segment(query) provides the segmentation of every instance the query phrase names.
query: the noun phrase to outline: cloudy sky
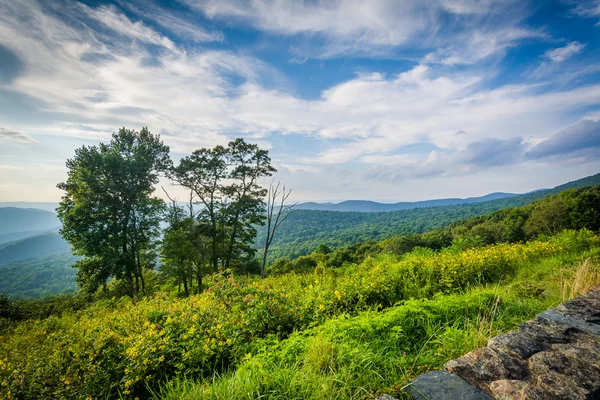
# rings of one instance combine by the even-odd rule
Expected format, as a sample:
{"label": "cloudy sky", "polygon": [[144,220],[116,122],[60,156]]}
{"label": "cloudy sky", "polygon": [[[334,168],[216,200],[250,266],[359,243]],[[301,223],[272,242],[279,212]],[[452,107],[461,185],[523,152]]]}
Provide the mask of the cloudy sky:
{"label": "cloudy sky", "polygon": [[212,147],[240,136],[269,149],[278,172],[277,178],[293,189],[295,200],[373,199],[383,201],[475,196],[495,191],[522,192],[555,185],[600,172],[600,0],[585,1],[463,0],[305,0],[204,0],[70,1],[0,0],[0,201],[57,201],[61,195],[55,184],[65,179],[65,160],[73,155],[75,148],[108,140],[119,127],[138,128],[145,126],[165,139],[175,160],[201,147]]}

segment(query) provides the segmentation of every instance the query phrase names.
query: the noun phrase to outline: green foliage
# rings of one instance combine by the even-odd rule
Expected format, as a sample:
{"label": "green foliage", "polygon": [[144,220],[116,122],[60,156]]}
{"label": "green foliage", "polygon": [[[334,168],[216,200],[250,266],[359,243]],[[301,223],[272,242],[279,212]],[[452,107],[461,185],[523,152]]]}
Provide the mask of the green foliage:
{"label": "green foliage", "polygon": [[[242,270],[248,267],[248,262],[252,263],[256,249],[252,246],[257,234],[257,226],[263,225],[265,218],[265,206],[263,199],[268,191],[259,184],[259,179],[271,176],[276,170],[271,166],[268,151],[260,149],[257,145],[247,143],[241,138],[229,143],[227,147],[217,146],[211,150],[205,148],[194,151],[190,156],[182,158],[179,164],[170,171],[171,178],[190,191],[190,203],[199,203],[201,207],[197,213],[193,212],[190,204],[191,220],[195,220],[203,227],[202,234],[208,241],[208,246],[202,252],[209,255],[209,264],[216,273],[220,268]],[[173,221],[170,232],[178,231],[180,222]],[[172,263],[174,258],[166,253],[166,260]]]}
{"label": "green foliage", "polygon": [[[270,261],[282,257],[294,258],[312,253],[321,243],[325,243],[333,249],[370,240],[381,240],[395,236],[418,234],[441,229],[459,221],[471,218],[482,223],[489,218],[491,221],[475,228],[474,235],[481,234],[484,242],[492,242],[500,236],[502,241],[515,242],[526,239],[522,218],[529,218],[530,212],[527,208],[525,217],[519,208],[550,195],[555,195],[567,191],[572,194],[584,187],[600,184],[600,174],[589,177],[548,190],[538,191],[522,195],[478,203],[413,209],[390,212],[345,212],[298,210],[289,216],[279,229],[279,236],[273,241],[270,251]],[[597,188],[595,194],[588,193],[586,198],[576,198],[580,208],[574,213],[581,221],[573,221],[571,216],[565,227],[573,229],[583,223],[590,229],[598,229],[598,208]],[[266,232],[260,229],[256,242],[257,247],[263,245]],[[540,233],[540,228],[536,227],[527,233],[529,238]],[[474,218],[496,212],[499,211],[501,216]],[[492,224],[496,219],[503,219],[502,224]],[[557,225],[555,232],[560,230]]]}
{"label": "green foliage", "polygon": [[72,292],[76,291],[75,277],[76,271],[72,266],[80,258],[67,254],[27,259],[10,263],[0,266],[0,293],[10,296],[12,298],[37,298]]}
{"label": "green foliage", "polygon": [[[260,354],[273,354],[263,366],[268,376],[278,363],[294,378],[296,368],[322,380],[346,371],[357,361],[351,348],[365,349],[364,340],[379,337],[399,353],[416,354],[439,324],[453,324],[468,316],[477,316],[495,302],[492,295],[465,297],[460,295],[483,284],[509,281],[537,263],[557,255],[573,257],[599,245],[599,238],[588,231],[564,233],[552,239],[520,244],[502,244],[456,252],[450,249],[439,252],[417,250],[398,259],[390,254],[368,259],[359,264],[347,264],[338,268],[325,268],[319,272],[299,274],[292,273],[262,280],[225,274],[215,274],[205,279],[208,291],[181,300],[161,293],[137,301],[126,298],[101,301],[76,313],[68,313],[43,320],[24,321],[0,339],[0,381],[7,382],[0,390],[0,395],[9,399],[8,392],[27,398],[65,398],[135,396],[145,397],[161,383],[178,376],[212,379],[215,373],[223,374],[262,359]],[[381,380],[368,373],[372,380],[369,390],[389,384],[398,374]],[[430,306],[424,305],[409,298],[434,299]],[[321,393],[317,386],[311,386],[298,393]],[[515,324],[532,310],[528,309],[506,325]],[[284,381],[279,381],[268,390],[283,390]],[[357,316],[353,326],[342,316]],[[377,310],[393,308],[380,316],[391,320],[380,319]],[[377,374],[381,374],[380,366],[386,364],[373,364]],[[443,293],[456,297],[437,299]],[[449,354],[445,353],[435,359],[439,362]],[[361,364],[357,363],[352,370],[355,374]],[[315,337],[302,343],[305,335]],[[370,309],[370,315],[359,314]]]}
{"label": "green foliage", "polygon": [[170,225],[164,232],[161,248],[161,255],[162,263],[160,267],[161,273],[168,277],[174,277],[179,285],[183,285],[185,295],[189,294],[192,289],[196,280],[196,292],[202,288],[202,278],[209,270],[210,258],[206,255],[210,254],[210,240],[208,236],[209,227],[193,218],[182,216],[182,210],[174,206],[170,213]]}
{"label": "green foliage", "polygon": [[[313,258],[315,262],[322,262],[324,266],[336,268],[346,263],[359,263],[368,255],[372,256],[381,253],[389,253],[400,256],[421,247],[437,251],[450,246],[455,250],[462,250],[497,243],[515,243],[536,238],[542,235],[553,235],[565,229],[589,229],[597,232],[600,228],[600,185],[575,189],[569,189],[519,208],[508,208],[489,214],[453,223],[449,227],[421,234],[411,234],[391,237],[377,243],[373,241],[338,248],[332,251],[328,245],[320,244],[316,251],[305,257]],[[278,264],[278,268],[269,270],[271,274],[291,271],[306,272],[309,268],[295,268],[293,261],[288,269],[280,269],[285,264]],[[303,263],[308,262],[303,257]],[[322,250],[324,245],[327,251]]]}
{"label": "green foliage", "polygon": [[74,158],[67,161],[68,175],[67,181],[56,186],[65,192],[57,212],[63,224],[61,234],[73,246],[75,254],[87,257],[76,264],[78,268],[78,282],[82,288],[91,293],[95,291],[111,277],[128,281],[131,293],[144,289],[142,268],[152,268],[154,262],[153,243],[158,235],[158,226],[164,206],[163,201],[151,196],[159,179],[159,173],[170,165],[169,148],[162,143],[158,135],[153,135],[145,128],[138,132],[123,128],[112,136],[111,143],[77,149]]}

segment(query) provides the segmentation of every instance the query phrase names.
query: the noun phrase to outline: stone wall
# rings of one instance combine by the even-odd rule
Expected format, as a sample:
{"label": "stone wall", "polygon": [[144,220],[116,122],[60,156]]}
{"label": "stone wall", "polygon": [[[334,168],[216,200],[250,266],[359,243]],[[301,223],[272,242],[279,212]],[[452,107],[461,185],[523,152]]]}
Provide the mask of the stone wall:
{"label": "stone wall", "polygon": [[509,400],[582,399],[600,399],[600,285],[585,294],[539,314],[534,319],[520,325],[519,329],[490,339],[486,347],[480,348],[445,364],[446,371],[435,371],[419,376],[405,390],[416,399],[488,399],[492,398]]}

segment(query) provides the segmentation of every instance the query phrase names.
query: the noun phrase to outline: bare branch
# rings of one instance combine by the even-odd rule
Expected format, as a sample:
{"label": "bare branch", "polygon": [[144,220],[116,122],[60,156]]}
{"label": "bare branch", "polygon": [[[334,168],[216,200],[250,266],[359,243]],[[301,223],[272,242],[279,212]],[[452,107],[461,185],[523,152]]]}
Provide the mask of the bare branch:
{"label": "bare branch", "polygon": [[291,205],[286,205],[285,203],[290,196],[292,191],[286,189],[285,185],[280,190],[281,184],[279,181],[275,186],[274,181],[272,181],[269,186],[266,204],[267,220],[267,231],[263,256],[263,260],[261,272],[261,277],[264,278],[265,274],[266,261],[269,248],[274,238],[277,229],[289,216],[294,211],[293,208],[298,204],[297,202]]}

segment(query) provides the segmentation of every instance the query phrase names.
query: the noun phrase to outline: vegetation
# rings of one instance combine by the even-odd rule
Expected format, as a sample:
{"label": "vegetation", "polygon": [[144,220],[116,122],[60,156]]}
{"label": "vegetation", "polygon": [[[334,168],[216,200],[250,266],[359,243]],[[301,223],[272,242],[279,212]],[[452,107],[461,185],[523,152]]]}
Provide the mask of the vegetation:
{"label": "vegetation", "polygon": [[[215,274],[206,279],[208,291],[179,300],[163,293],[137,301],[127,298],[99,301],[87,309],[42,320],[25,321],[11,328],[0,343],[0,375],[3,397],[10,399],[13,393],[28,398],[69,398],[118,396],[145,396],[158,392],[167,397],[246,398],[249,387],[253,397],[288,394],[293,398],[315,398],[324,393],[340,393],[340,398],[358,398],[404,381],[410,376],[433,367],[482,341],[477,335],[480,320],[489,321],[489,334],[507,329],[562,299],[557,284],[572,272],[570,264],[599,254],[600,238],[589,231],[567,231],[551,238],[523,244],[500,244],[462,250],[450,248],[437,253],[418,249],[399,258],[388,254],[339,268],[317,269],[313,272],[261,279]],[[170,382],[174,377],[202,379],[198,384]],[[367,372],[355,380],[349,379],[368,364]],[[393,368],[392,362],[401,359],[400,368]]]}
{"label": "vegetation", "polygon": [[[485,343],[487,339],[600,282],[600,186],[556,190],[556,194],[535,201],[535,194],[502,199],[493,202],[388,213],[383,217],[378,214],[348,213],[338,227],[337,213],[316,213],[312,224],[339,228],[337,241],[321,241],[319,229],[294,226],[296,216],[285,203],[290,191],[260,187],[259,180],[274,173],[267,151],[239,139],[212,149],[198,149],[174,167],[160,138],[143,129],[139,132],[121,129],[108,144],[80,148],[68,163],[68,181],[59,185],[66,193],[59,208],[63,234],[83,259],[54,258],[47,263],[33,260],[5,268],[7,281],[0,282],[13,294],[34,294],[28,284],[45,283],[48,293],[62,293],[60,288],[70,282],[66,267],[74,261],[82,291],[35,301],[0,296],[0,397],[8,399],[43,398],[137,398],[198,399],[311,398],[362,399],[384,391],[402,397],[402,386],[414,376]],[[183,208],[172,198],[170,208],[152,195],[161,173],[188,190],[190,202]],[[284,237],[292,224],[308,242],[292,249],[299,257],[279,257],[264,271],[268,252],[276,248],[278,234]],[[262,263],[255,257],[258,229],[267,221]],[[524,205],[481,215],[484,210],[495,210],[511,201]],[[160,238],[158,227],[163,218],[169,223]],[[160,272],[152,271],[160,256]],[[455,221],[466,214],[472,218]],[[396,233],[423,232],[392,236]]]}
{"label": "vegetation", "polygon": [[[273,240],[269,253],[270,262],[274,262],[277,258],[286,257],[292,259],[312,253],[323,242],[333,249],[371,240],[380,240],[399,235],[419,234],[446,227],[458,221],[491,213],[502,209],[520,207],[541,199],[549,195],[554,195],[569,189],[600,185],[600,173],[592,176],[562,185],[549,190],[542,190],[522,195],[479,203],[453,205],[440,207],[420,208],[390,212],[345,212],[298,210],[280,227],[278,236]],[[265,242],[266,230],[262,229],[257,236],[256,246],[261,249]]]}
{"label": "vegetation", "polygon": [[0,265],[2,265],[16,261],[38,257],[44,257],[52,255],[58,255],[70,252],[72,247],[57,233],[53,232],[45,232],[22,239],[0,244]]}
{"label": "vegetation", "polygon": [[[198,291],[202,284],[202,276],[208,271],[216,272],[220,269],[230,269],[256,272],[257,263],[254,257],[256,251],[252,246],[257,233],[257,227],[263,224],[266,218],[264,198],[268,191],[259,184],[259,179],[271,176],[276,170],[271,166],[268,151],[260,149],[257,145],[247,143],[241,138],[229,143],[227,147],[217,146],[212,149],[199,149],[181,160],[178,166],[171,169],[169,176],[178,184],[189,190],[190,194],[187,217],[184,210],[173,200],[168,219],[170,225],[165,234],[162,255],[166,267],[163,272],[173,275],[183,287],[186,295],[192,287],[195,279]],[[200,204],[200,210],[194,211],[194,203]]]}
{"label": "vegetation", "polygon": [[77,287],[75,283],[75,271],[71,266],[79,259],[67,253],[62,255],[55,255],[46,257],[34,258],[13,262],[0,266],[0,292],[15,299],[23,299],[44,297],[67,293],[72,293],[76,291]]}
{"label": "vegetation", "polygon": [[138,132],[124,128],[114,134],[109,144],[78,148],[74,158],[67,161],[68,181],[56,185],[65,192],[57,212],[62,224],[61,234],[73,247],[75,254],[86,257],[76,263],[78,270],[77,279],[80,286],[91,294],[113,277],[126,281],[131,293],[144,291],[143,268],[152,268],[154,263],[153,242],[158,235],[158,227],[165,202],[151,196],[158,181],[160,172],[169,167],[168,148],[145,128]]}

